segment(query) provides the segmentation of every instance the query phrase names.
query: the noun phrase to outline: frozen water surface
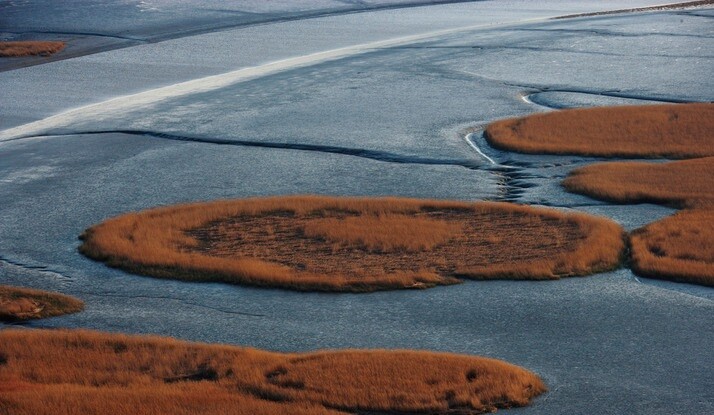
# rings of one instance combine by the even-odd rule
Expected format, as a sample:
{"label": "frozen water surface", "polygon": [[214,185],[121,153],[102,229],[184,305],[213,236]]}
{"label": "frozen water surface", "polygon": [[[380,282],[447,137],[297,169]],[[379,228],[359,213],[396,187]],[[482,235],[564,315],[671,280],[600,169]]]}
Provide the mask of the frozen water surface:
{"label": "frozen water surface", "polygon": [[[622,7],[622,1],[602,1],[595,5],[586,5],[578,1],[541,0],[536,7],[530,0],[512,1],[483,1],[345,14],[338,14],[302,20],[279,21],[293,10],[292,1],[281,2],[285,10],[281,12],[275,2],[234,2],[234,8],[262,7],[273,11],[264,19],[278,19],[276,23],[246,27],[243,19],[236,16],[229,17],[237,28],[184,37],[179,29],[198,23],[190,19],[194,13],[204,13],[204,2],[175,3],[166,1],[161,8],[166,12],[145,14],[138,12],[136,1],[114,2],[84,1],[80,2],[14,2],[0,12],[0,36],[14,38],[13,32],[25,30],[14,26],[29,25],[32,31],[35,25],[62,32],[77,31],[75,24],[86,33],[95,21],[104,22],[99,29],[111,31],[112,25],[124,13],[141,15],[121,27],[127,30],[135,25],[159,32],[169,16],[187,14],[188,23],[179,25],[177,36],[157,43],[147,43],[142,36],[139,40],[91,37],[89,52],[127,44],[133,47],[65,60],[16,71],[0,72],[0,128],[6,128],[46,117],[72,108],[158,87],[312,53],[399,37],[478,25],[491,25],[590,10]],[[88,35],[83,35],[81,41],[70,40],[67,48],[69,56],[82,55]],[[640,6],[654,3],[650,1],[631,1],[627,5]],[[302,2],[303,6],[325,7],[324,3]],[[344,8],[344,3],[334,1],[333,6]],[[407,7],[414,2],[393,2]],[[58,20],[59,28],[50,26],[53,20]],[[36,35],[46,39],[51,34],[41,33]],[[116,7],[124,12],[115,14]],[[373,4],[392,4],[386,1]]]}
{"label": "frozen water surface", "polygon": [[[611,217],[630,230],[672,213],[671,209],[651,205],[621,206],[563,192],[558,183],[570,170],[598,160],[593,158],[519,155],[488,148],[480,128],[495,119],[557,108],[642,103],[714,100],[711,8],[556,20],[522,21],[599,9],[637,7],[658,2],[491,1],[406,8],[412,2],[288,2],[98,1],[54,2],[39,12],[39,2],[12,1],[1,5],[0,31],[10,37],[43,30],[114,38],[122,48],[48,63],[0,73],[0,137],[0,171],[0,282],[56,290],[77,296],[88,304],[83,313],[30,323],[29,327],[78,327],[134,333],[148,333],[290,351],[350,347],[416,348],[478,354],[504,359],[536,371],[547,381],[551,391],[527,408],[506,411],[529,414],[622,413],[655,414],[713,413],[714,295],[710,288],[636,278],[627,268],[591,277],[548,282],[489,281],[418,291],[386,292],[362,295],[301,293],[214,284],[195,284],[133,276],[87,259],[77,253],[78,235],[89,225],[123,212],[178,202],[275,194],[390,195],[469,200],[501,200],[580,210]],[[259,70],[268,63],[347,47],[347,51],[331,58],[290,61],[276,70]],[[251,76],[226,80],[223,74],[258,66]],[[355,14],[343,12],[375,6],[382,9]],[[467,27],[472,28],[437,34],[431,32]]]}

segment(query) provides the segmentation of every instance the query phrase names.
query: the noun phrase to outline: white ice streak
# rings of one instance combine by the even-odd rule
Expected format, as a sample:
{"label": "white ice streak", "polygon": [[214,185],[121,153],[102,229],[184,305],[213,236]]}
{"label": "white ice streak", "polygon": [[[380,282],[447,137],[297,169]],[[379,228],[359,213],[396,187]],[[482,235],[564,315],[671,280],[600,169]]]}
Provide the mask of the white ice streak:
{"label": "white ice streak", "polygon": [[244,68],[225,73],[192,80],[129,95],[114,98],[109,100],[72,109],[41,120],[0,131],[0,142],[44,134],[53,129],[70,126],[80,121],[101,119],[107,116],[112,116],[144,106],[177,97],[220,89],[241,82],[288,70],[340,59],[368,52],[374,49],[392,47],[416,42],[431,38],[482,28],[498,26],[511,26],[531,22],[548,20],[554,16],[524,19],[507,23],[488,23],[441,30],[340,48],[276,61],[252,67]]}
{"label": "white ice streak", "polygon": [[476,151],[479,155],[485,159],[490,163],[495,166],[496,166],[500,165],[496,161],[484,153],[476,144],[472,139],[474,135],[474,133],[470,133],[465,136],[464,139],[469,146]]}

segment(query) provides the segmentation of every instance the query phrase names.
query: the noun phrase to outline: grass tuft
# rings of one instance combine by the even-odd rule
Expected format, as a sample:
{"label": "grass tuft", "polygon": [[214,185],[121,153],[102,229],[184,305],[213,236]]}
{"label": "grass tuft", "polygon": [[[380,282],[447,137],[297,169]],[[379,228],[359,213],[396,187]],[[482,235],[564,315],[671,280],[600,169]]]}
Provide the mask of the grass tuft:
{"label": "grass tuft", "polygon": [[41,56],[47,56],[59,52],[65,47],[65,43],[61,41],[0,41],[0,57],[18,57],[38,55]]}
{"label": "grass tuft", "polygon": [[14,322],[27,320],[44,318],[79,312],[84,308],[84,304],[79,300],[72,297],[52,292],[10,286],[4,285],[0,285],[0,321]]}

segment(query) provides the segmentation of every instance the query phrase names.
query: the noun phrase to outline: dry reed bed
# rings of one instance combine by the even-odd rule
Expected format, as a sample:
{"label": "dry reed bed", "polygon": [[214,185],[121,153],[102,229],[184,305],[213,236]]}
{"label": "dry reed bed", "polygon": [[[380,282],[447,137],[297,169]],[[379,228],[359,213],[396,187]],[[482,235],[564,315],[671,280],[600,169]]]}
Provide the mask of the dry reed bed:
{"label": "dry reed bed", "polygon": [[714,141],[711,136],[714,129],[714,104],[708,103],[641,106],[602,107],[565,110],[532,115],[525,117],[497,121],[486,127],[485,134],[488,142],[496,148],[527,153],[571,154],[608,157],[687,158],[714,156]]}
{"label": "dry reed bed", "polygon": [[630,239],[632,247],[632,267],[638,274],[649,277],[669,279],[676,281],[692,283],[714,287],[714,209],[710,208],[706,209],[685,210],[632,232]]}
{"label": "dry reed bed", "polygon": [[568,191],[619,203],[637,203],[652,202],[690,209],[632,232],[630,237],[633,270],[640,275],[708,285],[714,285],[714,266],[712,240],[714,233],[714,156],[714,104],[681,104],[675,105],[613,107],[567,110],[496,122],[488,126],[486,133],[490,142],[498,147],[525,152],[563,153],[605,156],[688,158],[692,159],[662,163],[620,162],[598,163],[573,170],[562,184]]}
{"label": "dry reed bed", "polygon": [[0,57],[18,57],[38,55],[43,56],[47,56],[59,52],[65,47],[65,43],[61,41],[0,41]]}
{"label": "dry reed bed", "polygon": [[714,286],[714,157],[703,158],[656,164],[652,163],[619,162],[594,164],[574,171],[562,183],[570,191],[588,195],[592,197],[624,203],[652,202],[665,204],[687,209],[672,216],[648,225],[631,233],[630,238],[633,271],[644,276]]}
{"label": "dry reed bed", "polygon": [[163,207],[112,218],[85,231],[80,251],[89,257],[128,271],[150,276],[198,281],[211,281],[305,290],[360,292],[404,288],[423,288],[460,282],[458,278],[554,279],[564,276],[588,274],[617,266],[624,246],[622,229],[614,222],[593,216],[501,203],[474,203],[388,198],[369,199],[295,196],[219,201]]}
{"label": "dry reed bed", "polygon": [[536,375],[524,369],[495,359],[442,353],[410,351],[363,350],[327,351],[313,353],[285,354],[238,347],[189,343],[166,338],[132,336],[85,331],[0,330],[0,415],[125,414],[274,414],[279,413],[336,415],[340,413],[425,414],[475,414],[524,405],[547,389]]}
{"label": "dry reed bed", "polygon": [[7,321],[12,322],[50,317],[79,312],[84,308],[84,304],[79,300],[72,297],[52,292],[4,285],[0,285],[0,321]]}
{"label": "dry reed bed", "polygon": [[[583,194],[596,198],[622,203],[641,203],[650,202],[685,207],[694,207],[714,201],[714,156],[696,159],[661,163],[629,162],[618,162],[598,163],[573,170],[563,182],[563,186],[570,192]],[[714,143],[714,129],[710,140]]]}

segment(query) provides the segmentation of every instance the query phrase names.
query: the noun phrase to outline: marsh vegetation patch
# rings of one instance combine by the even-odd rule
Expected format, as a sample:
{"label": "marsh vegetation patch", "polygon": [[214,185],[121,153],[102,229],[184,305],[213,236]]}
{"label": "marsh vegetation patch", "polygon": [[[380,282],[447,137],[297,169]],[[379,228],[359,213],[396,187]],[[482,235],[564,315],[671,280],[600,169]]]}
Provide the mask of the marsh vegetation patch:
{"label": "marsh vegetation patch", "polygon": [[635,203],[648,202],[664,204],[686,209],[672,216],[650,224],[630,234],[633,271],[643,276],[714,286],[714,157],[701,158],[663,163],[618,162],[596,164],[575,170],[562,184],[570,191],[620,203]]}
{"label": "marsh vegetation patch", "polygon": [[[478,414],[504,408],[528,405],[531,399],[545,392],[546,387],[537,375],[525,369],[499,360],[473,356],[417,351],[355,350],[291,354],[228,346],[190,343],[166,338],[131,336],[85,331],[4,330],[0,335],[0,342],[8,362],[0,367],[0,407],[13,408],[12,413],[60,415],[76,413],[149,414],[170,414],[222,413],[264,415],[283,413],[311,415],[356,413],[411,414]],[[115,352],[116,343],[125,345],[125,350],[118,356]]]}
{"label": "marsh vegetation patch", "polygon": [[298,289],[354,292],[404,288],[422,288],[459,282],[459,278],[555,279],[564,276],[588,274],[617,266],[623,248],[622,229],[613,222],[592,216],[502,203],[473,203],[391,198],[363,199],[304,196],[220,201],[155,209],[114,218],[86,230],[81,251],[86,255],[130,271],[158,277],[215,281]]}
{"label": "marsh vegetation patch", "polygon": [[44,318],[73,313],[80,311],[84,308],[84,304],[78,299],[65,295],[53,292],[9,286],[4,285],[0,285],[0,321],[14,322],[28,320]]}
{"label": "marsh vegetation patch", "polygon": [[[586,195],[599,199],[614,201],[620,203],[637,203],[648,202],[659,203],[681,207],[693,207],[714,204],[714,156],[696,159],[659,163],[633,162],[618,162],[598,163],[574,170],[563,182],[563,186],[569,191]],[[714,132],[712,132],[712,142],[714,142]]]}
{"label": "marsh vegetation patch", "polygon": [[618,161],[598,163],[572,170],[562,183],[568,191],[618,203],[658,203],[686,209],[675,215],[653,223],[631,233],[630,238],[633,271],[644,276],[712,286],[714,282],[714,244],[714,144],[714,103],[668,105],[608,107],[567,110],[499,121],[488,126],[487,133],[489,139],[494,145],[516,151],[551,153],[564,153],[613,157],[622,156],[647,158],[658,157],[687,159],[660,163],[650,162]]}
{"label": "marsh vegetation patch", "polygon": [[572,109],[543,113],[493,122],[486,128],[485,133],[488,142],[495,147],[506,150],[526,153],[571,154],[591,156],[653,158],[662,157],[675,159],[714,156],[714,141],[711,136],[714,129],[714,104],[708,103],[605,107]]}
{"label": "marsh vegetation patch", "polygon": [[648,225],[633,232],[631,236],[633,263],[633,269],[638,273],[645,276],[668,279],[714,287],[714,209],[704,209],[684,210],[674,215]]}
{"label": "marsh vegetation patch", "polygon": [[48,56],[60,51],[65,47],[65,43],[61,41],[0,41],[0,58],[7,57],[40,56]]}

